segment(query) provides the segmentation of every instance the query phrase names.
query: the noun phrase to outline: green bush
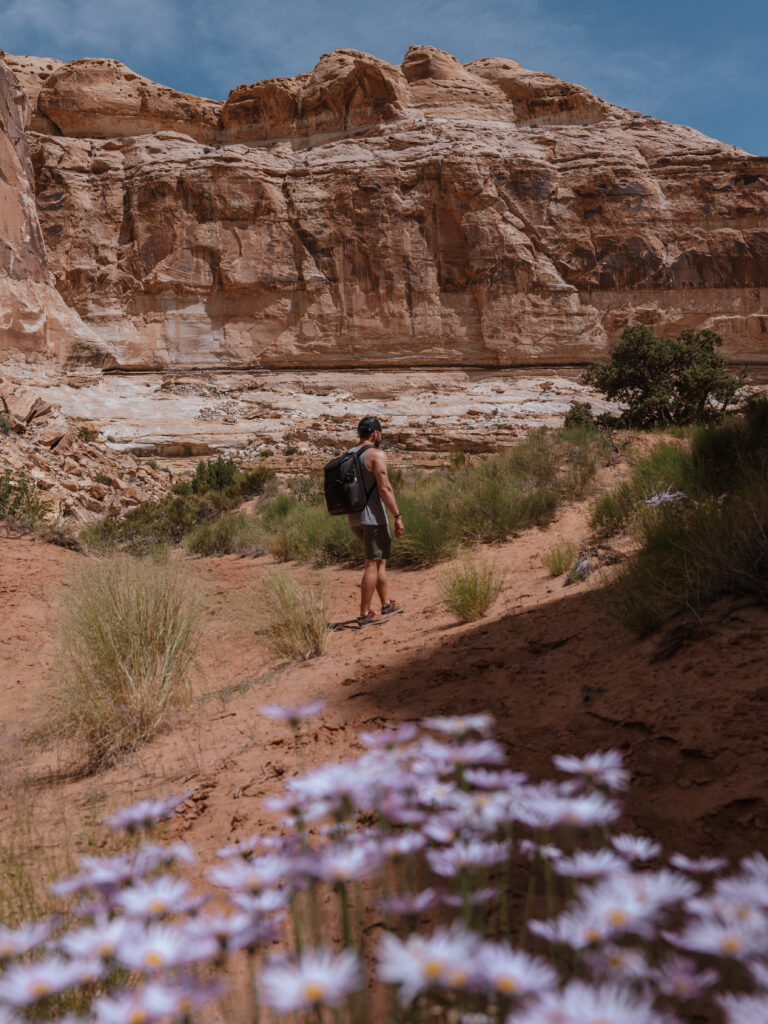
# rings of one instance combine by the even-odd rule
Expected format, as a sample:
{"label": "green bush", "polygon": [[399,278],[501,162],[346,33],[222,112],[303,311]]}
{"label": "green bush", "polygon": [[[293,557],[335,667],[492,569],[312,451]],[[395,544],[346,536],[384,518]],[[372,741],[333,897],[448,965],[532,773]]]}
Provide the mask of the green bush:
{"label": "green bush", "polygon": [[460,622],[477,621],[485,616],[501,592],[503,585],[503,576],[490,565],[467,560],[462,566],[449,571],[443,578],[440,595],[443,606]]}
{"label": "green bush", "polygon": [[265,549],[262,544],[263,528],[258,518],[254,515],[235,514],[225,514],[213,522],[200,524],[192,529],[184,538],[186,550],[190,555],[207,556],[230,554],[246,554],[256,555],[264,553]]}
{"label": "green bush", "polygon": [[622,425],[637,428],[648,428],[656,425],[694,423],[719,418],[734,401],[742,382],[739,378],[729,373],[722,358],[714,349],[722,345],[722,337],[710,330],[685,330],[675,339],[657,336],[649,326],[637,325],[625,328],[607,363],[591,365],[585,372],[584,381],[626,407],[618,422]]}
{"label": "green bush", "polygon": [[598,499],[593,510],[591,525],[608,534],[627,525],[651,497],[666,492],[682,492],[696,502],[716,497],[738,486],[745,474],[768,472],[768,398],[758,397],[748,401],[740,414],[731,416],[722,423],[698,425],[687,431],[687,443],[661,442],[651,452],[633,465],[629,479]]}
{"label": "green bush", "polygon": [[689,449],[662,446],[635,466],[622,501],[632,509],[631,516],[641,544],[629,562],[610,599],[622,621],[641,634],[656,628],[677,611],[688,608],[698,612],[724,594],[746,594],[768,602],[768,399],[750,401],[742,414],[721,425],[700,426],[693,432]]}
{"label": "green bush", "polygon": [[22,469],[17,476],[7,469],[0,477],[0,522],[15,530],[27,531],[35,529],[42,524],[52,507],[50,502],[42,499],[38,490],[34,483]]}
{"label": "green bush", "polygon": [[199,524],[212,522],[237,506],[246,498],[262,493],[275,474],[264,466],[247,472],[238,471],[233,482],[224,489],[208,488],[199,493],[194,493],[194,485],[185,484],[177,485],[161,499],[142,503],[129,511],[121,520],[108,517],[83,531],[80,539],[85,546],[94,550],[105,551],[120,549],[136,555],[145,554],[159,545],[177,544]]}
{"label": "green bush", "polygon": [[565,415],[564,422],[564,426],[566,430],[579,429],[594,431],[598,428],[595,419],[592,409],[591,403],[573,402]]}
{"label": "green bush", "polygon": [[200,494],[210,490],[222,491],[232,486],[235,482],[238,468],[232,459],[225,460],[220,456],[215,460],[202,460],[198,463],[192,485],[193,493]]}

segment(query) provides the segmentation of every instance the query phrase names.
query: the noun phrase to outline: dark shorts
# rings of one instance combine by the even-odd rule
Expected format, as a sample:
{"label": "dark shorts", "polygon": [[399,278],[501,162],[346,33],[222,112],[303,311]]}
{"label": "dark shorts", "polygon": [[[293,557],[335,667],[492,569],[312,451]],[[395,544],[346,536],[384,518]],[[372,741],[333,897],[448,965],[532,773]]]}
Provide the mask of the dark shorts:
{"label": "dark shorts", "polygon": [[351,528],[363,547],[366,560],[386,560],[390,558],[391,544],[391,538],[388,527],[384,525],[359,525]]}

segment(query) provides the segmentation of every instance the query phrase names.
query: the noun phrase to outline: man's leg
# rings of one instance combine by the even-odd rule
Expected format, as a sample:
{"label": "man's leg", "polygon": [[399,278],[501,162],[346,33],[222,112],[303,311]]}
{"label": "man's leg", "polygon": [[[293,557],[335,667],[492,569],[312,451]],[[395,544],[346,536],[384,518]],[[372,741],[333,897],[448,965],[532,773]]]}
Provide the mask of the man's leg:
{"label": "man's leg", "polygon": [[361,617],[366,616],[371,609],[371,604],[374,592],[377,588],[378,568],[380,562],[377,560],[371,560],[366,558],[364,571],[361,584],[361,594],[360,613]]}
{"label": "man's leg", "polygon": [[382,608],[389,603],[388,588],[388,582],[386,570],[386,560],[384,559],[377,562],[377,573],[376,590],[380,599]]}

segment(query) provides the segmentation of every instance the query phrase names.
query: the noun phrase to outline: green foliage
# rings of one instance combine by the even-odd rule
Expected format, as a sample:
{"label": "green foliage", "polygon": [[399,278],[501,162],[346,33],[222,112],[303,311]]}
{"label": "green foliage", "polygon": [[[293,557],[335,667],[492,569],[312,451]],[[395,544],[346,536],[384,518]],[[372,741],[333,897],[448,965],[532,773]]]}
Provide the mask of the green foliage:
{"label": "green foliage", "polygon": [[687,431],[687,443],[661,442],[647,455],[633,465],[629,479],[596,500],[590,525],[607,535],[630,524],[642,511],[647,500],[660,493],[683,491],[692,501],[702,501],[719,496],[737,486],[746,472],[768,472],[768,398],[756,397],[747,402],[741,414],[731,416],[720,424],[698,425]]}
{"label": "green foliage", "polygon": [[192,555],[207,556],[230,554],[248,554],[255,556],[264,553],[265,549],[262,544],[263,529],[257,517],[243,514],[224,514],[217,520],[196,526],[185,536],[184,541],[187,552]]}
{"label": "green foliage", "polygon": [[647,428],[659,424],[682,424],[700,422],[719,418],[734,402],[742,381],[728,372],[723,359],[715,350],[722,344],[721,336],[710,330],[683,330],[677,339],[656,336],[650,327],[643,325],[626,327],[606,364],[594,364],[585,371],[584,380],[612,399],[627,406],[619,420],[620,425],[636,428]]}
{"label": "green foliage", "polygon": [[195,494],[201,494],[211,490],[222,491],[234,485],[237,473],[237,466],[232,459],[225,460],[220,456],[215,460],[201,460],[197,466],[192,488]]}
{"label": "green foliage", "polygon": [[[177,544],[199,524],[212,522],[223,514],[235,508],[245,499],[261,493],[274,476],[273,472],[265,467],[260,466],[250,471],[236,471],[234,481],[223,489],[209,488],[197,493],[188,482],[177,485],[161,499],[143,503],[132,509],[120,520],[109,517],[82,532],[81,540],[86,547],[101,551],[120,549],[136,555],[147,554],[159,545]],[[208,469],[201,471],[201,476],[208,473]]]}
{"label": "green foliage", "polygon": [[7,436],[13,433],[13,428],[10,420],[4,415],[0,413],[0,435]]}
{"label": "green foliage", "polygon": [[596,430],[597,426],[590,402],[573,402],[565,415],[564,426],[567,430],[577,429]]}
{"label": "green foliage", "polygon": [[[612,605],[624,622],[641,634],[656,628],[684,607],[698,612],[724,594],[749,594],[762,601],[768,601],[768,400],[761,398],[748,403],[743,414],[720,425],[705,425],[694,430],[689,449],[660,445],[651,455],[637,464],[620,500],[627,509],[640,539],[639,551],[631,558],[612,596]],[[647,504],[647,492],[684,492],[684,498]]]}
{"label": "green foliage", "polygon": [[443,578],[440,595],[443,606],[460,622],[478,621],[485,616],[501,592],[503,585],[503,576],[490,565],[470,560],[466,560],[462,566],[450,570]]}
{"label": "green foliage", "polygon": [[97,472],[94,477],[95,481],[102,484],[106,486],[111,486],[111,477],[101,472]]}
{"label": "green foliage", "polygon": [[573,563],[576,555],[576,546],[571,542],[564,542],[550,548],[545,554],[543,558],[543,562],[551,577],[558,577],[567,571]]}
{"label": "green foliage", "polygon": [[285,456],[292,456],[299,453],[299,448],[295,445],[287,445],[283,450],[282,454]]}
{"label": "green foliage", "polygon": [[91,443],[96,441],[98,437],[98,430],[90,425],[83,425],[78,428],[78,438],[87,443]]}
{"label": "green foliage", "polygon": [[42,499],[33,481],[28,478],[23,469],[15,477],[9,469],[0,475],[0,522],[15,530],[32,530],[40,526],[51,509],[51,503]]}

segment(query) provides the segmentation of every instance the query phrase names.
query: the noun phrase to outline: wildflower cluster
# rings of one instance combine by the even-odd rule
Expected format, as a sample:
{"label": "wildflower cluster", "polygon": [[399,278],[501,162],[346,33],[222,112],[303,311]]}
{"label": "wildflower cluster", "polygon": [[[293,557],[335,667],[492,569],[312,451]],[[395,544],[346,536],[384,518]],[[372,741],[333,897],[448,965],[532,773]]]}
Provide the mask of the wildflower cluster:
{"label": "wildflower cluster", "polygon": [[[646,837],[611,831],[621,812],[618,795],[629,783],[618,751],[553,759],[564,778],[540,783],[509,769],[489,716],[476,713],[462,718],[437,717],[361,735],[362,756],[291,778],[282,795],[267,802],[283,818],[280,835],[255,835],[219,850],[216,864],[204,869],[210,888],[191,884],[181,870],[195,859],[185,843],[139,845],[132,853],[109,858],[83,858],[78,874],[55,887],[74,902],[71,917],[0,930],[0,1022],[60,1019],[63,996],[79,995],[80,1020],[106,1024],[134,1024],[201,1019],[206,1003],[219,999],[237,958],[245,959],[253,994],[241,1017],[256,1019],[259,1006],[320,1021],[433,1019],[469,1024],[666,1024],[703,1019],[745,1024],[768,1019],[768,860],[759,853],[745,858],[734,872],[719,858],[664,857],[660,845]],[[180,799],[142,803],[112,816],[110,826],[136,832],[171,813]],[[298,729],[303,715],[321,710],[314,706],[266,712]]]}

